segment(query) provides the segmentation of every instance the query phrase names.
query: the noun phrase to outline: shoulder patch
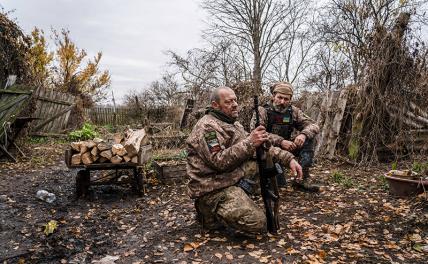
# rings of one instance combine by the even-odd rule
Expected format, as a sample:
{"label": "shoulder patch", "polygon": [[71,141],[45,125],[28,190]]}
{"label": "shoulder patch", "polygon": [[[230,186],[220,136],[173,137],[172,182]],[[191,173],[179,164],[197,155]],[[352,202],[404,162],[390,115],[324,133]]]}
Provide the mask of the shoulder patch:
{"label": "shoulder patch", "polygon": [[221,147],[218,140],[217,135],[215,131],[211,131],[204,134],[205,140],[208,146],[210,153],[215,153],[220,151],[221,149]]}

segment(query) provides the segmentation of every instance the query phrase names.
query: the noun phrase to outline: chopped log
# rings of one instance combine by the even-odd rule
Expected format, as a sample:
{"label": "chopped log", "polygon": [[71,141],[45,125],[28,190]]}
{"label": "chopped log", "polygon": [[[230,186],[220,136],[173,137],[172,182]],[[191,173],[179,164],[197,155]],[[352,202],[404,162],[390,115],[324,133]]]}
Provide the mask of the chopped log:
{"label": "chopped log", "polygon": [[109,148],[108,150],[102,151],[100,154],[101,157],[104,157],[109,160],[111,159],[113,155],[112,156],[112,152]]}
{"label": "chopped log", "polygon": [[94,137],[93,142],[98,145],[99,144],[103,142],[104,142],[104,140],[100,138],[95,138]]}
{"label": "chopped log", "polygon": [[152,145],[150,144],[146,145],[141,146],[139,154],[136,156],[140,157],[138,158],[138,164],[143,164],[149,161],[152,157]]}
{"label": "chopped log", "polygon": [[98,144],[97,147],[101,152],[106,151],[104,150],[109,150],[111,149],[111,145],[108,144],[104,142],[102,142]]}
{"label": "chopped log", "polygon": [[117,155],[113,156],[110,160],[111,162],[115,164],[120,163],[123,159],[123,158]]}
{"label": "chopped log", "polygon": [[80,152],[80,148],[81,142],[72,142],[70,145],[72,149],[73,150],[77,152]]}
{"label": "chopped log", "polygon": [[124,132],[125,138],[128,138],[133,132],[133,130],[129,128],[127,128]]}
{"label": "chopped log", "polygon": [[113,155],[117,155],[122,156],[126,155],[126,151],[123,145],[119,144],[114,144],[112,147],[112,151]]}
{"label": "chopped log", "polygon": [[119,144],[123,141],[124,137],[123,137],[122,133],[115,133],[113,137],[113,140],[115,144]]}
{"label": "chopped log", "polygon": [[73,165],[77,165],[81,164],[81,154],[80,153],[72,155],[71,160],[71,164]]}
{"label": "chopped log", "polygon": [[100,152],[98,148],[98,146],[97,148],[96,146],[92,148],[91,153],[93,156],[98,156]]}
{"label": "chopped log", "polygon": [[85,141],[85,144],[88,149],[92,149],[95,145],[96,147],[96,143],[92,140],[87,140],[89,141]]}
{"label": "chopped log", "polygon": [[126,155],[124,156],[123,157],[124,161],[127,162],[131,161],[132,158],[127,155]]}
{"label": "chopped log", "polygon": [[126,150],[130,157],[132,157],[138,154],[141,145],[145,143],[147,141],[147,137],[146,133],[144,129],[139,129],[141,130],[132,131],[129,136],[125,141],[125,145],[124,146]]}
{"label": "chopped log", "polygon": [[134,163],[138,164],[138,156],[134,156],[131,160],[132,163]]}
{"label": "chopped log", "polygon": [[127,155],[127,151],[126,150],[123,146],[122,144],[119,144],[123,147],[121,148],[117,151],[117,155],[122,156],[122,157],[126,155]]}
{"label": "chopped log", "polygon": [[104,157],[100,156],[98,162],[100,163],[104,163],[110,160]]}
{"label": "chopped log", "polygon": [[85,153],[81,155],[81,157],[83,164],[87,165],[88,164],[92,164],[93,162],[93,160],[90,152],[85,152]]}
{"label": "chopped log", "polygon": [[95,155],[95,156],[91,154],[92,159],[93,163],[95,163],[99,160],[100,156],[99,155]]}
{"label": "chopped log", "polygon": [[88,152],[88,149],[86,145],[82,142],[82,144],[80,146],[80,154],[82,154],[82,155],[87,152]]}

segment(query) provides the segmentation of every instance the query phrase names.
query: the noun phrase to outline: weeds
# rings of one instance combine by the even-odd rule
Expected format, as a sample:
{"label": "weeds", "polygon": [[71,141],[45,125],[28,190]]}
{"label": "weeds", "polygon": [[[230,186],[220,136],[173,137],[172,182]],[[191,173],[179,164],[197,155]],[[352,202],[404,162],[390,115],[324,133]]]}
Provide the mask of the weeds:
{"label": "weeds", "polygon": [[428,171],[428,162],[422,163],[424,162],[420,162],[416,161],[414,163],[413,161],[412,167],[412,171],[419,173],[427,173]]}
{"label": "weeds", "polygon": [[31,144],[43,144],[48,142],[48,138],[46,137],[39,137],[31,136],[30,138],[29,136],[28,142]]}
{"label": "weeds", "polygon": [[331,177],[333,181],[334,182],[346,188],[350,188],[354,186],[355,184],[353,180],[349,177],[343,174],[343,172],[339,171],[334,171]]}
{"label": "weeds", "polygon": [[98,132],[96,132],[95,128],[96,127],[89,123],[85,123],[82,128],[83,129],[72,131],[74,132],[70,132],[68,136],[70,140],[74,141],[81,140],[86,140],[91,139],[98,136]]}
{"label": "weeds", "polygon": [[389,188],[387,181],[385,177],[385,176],[382,175],[379,177],[380,181],[380,185],[383,190],[388,190]]}

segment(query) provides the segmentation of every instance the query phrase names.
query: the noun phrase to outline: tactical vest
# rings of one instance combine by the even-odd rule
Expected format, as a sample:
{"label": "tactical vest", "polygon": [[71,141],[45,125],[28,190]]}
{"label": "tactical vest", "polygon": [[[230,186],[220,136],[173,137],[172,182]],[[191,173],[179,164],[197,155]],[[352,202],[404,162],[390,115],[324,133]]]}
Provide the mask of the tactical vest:
{"label": "tactical vest", "polygon": [[275,134],[280,136],[287,140],[290,140],[293,129],[293,127],[292,106],[291,105],[286,109],[285,113],[281,113],[276,111],[269,106],[270,105],[266,105],[264,106],[267,111],[267,132]]}

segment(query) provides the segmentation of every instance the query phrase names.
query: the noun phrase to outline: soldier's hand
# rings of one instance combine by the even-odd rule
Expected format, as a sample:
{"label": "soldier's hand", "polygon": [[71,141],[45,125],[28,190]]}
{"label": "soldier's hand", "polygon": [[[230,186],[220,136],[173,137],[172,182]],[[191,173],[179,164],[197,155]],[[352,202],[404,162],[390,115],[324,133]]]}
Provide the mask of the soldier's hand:
{"label": "soldier's hand", "polygon": [[297,147],[295,143],[291,141],[286,140],[282,140],[281,144],[281,148],[288,151],[292,151],[296,149]]}
{"label": "soldier's hand", "polygon": [[300,148],[302,147],[306,139],[306,135],[302,134],[300,134],[295,138],[294,142],[297,147]]}
{"label": "soldier's hand", "polygon": [[292,159],[289,164],[290,170],[292,174],[293,177],[294,175],[295,180],[299,182],[302,181],[303,177],[302,167],[300,165],[295,159]]}
{"label": "soldier's hand", "polygon": [[259,147],[262,144],[269,139],[268,134],[266,131],[265,127],[261,126],[259,126],[253,130],[250,134],[249,137],[252,143],[255,147]]}

